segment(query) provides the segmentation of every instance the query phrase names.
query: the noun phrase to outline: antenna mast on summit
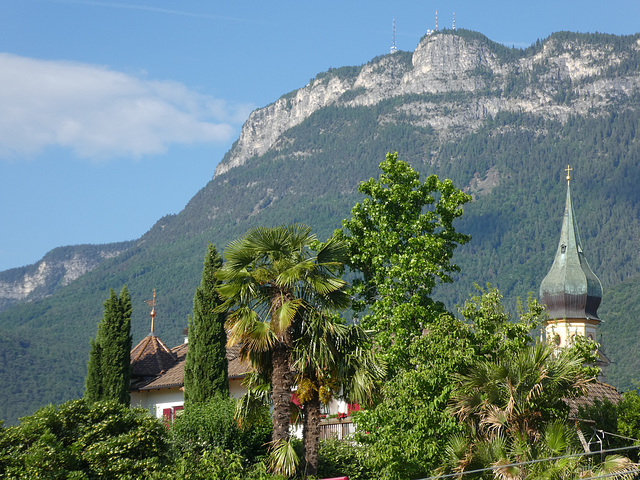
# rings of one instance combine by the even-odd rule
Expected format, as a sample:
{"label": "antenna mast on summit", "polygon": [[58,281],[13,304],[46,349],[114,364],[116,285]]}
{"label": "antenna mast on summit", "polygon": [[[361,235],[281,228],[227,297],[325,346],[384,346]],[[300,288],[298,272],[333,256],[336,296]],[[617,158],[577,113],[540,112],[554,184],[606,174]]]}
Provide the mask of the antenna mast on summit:
{"label": "antenna mast on summit", "polygon": [[435,31],[438,31],[438,12],[436,9],[435,14]]}
{"label": "antenna mast on summit", "polygon": [[392,45],[390,51],[390,53],[394,53],[397,52],[396,41],[396,32],[395,21],[395,17],[393,17],[392,30]]}
{"label": "antenna mast on summit", "polygon": [[453,19],[452,28],[455,32],[456,27],[455,24],[455,12],[453,12]]}

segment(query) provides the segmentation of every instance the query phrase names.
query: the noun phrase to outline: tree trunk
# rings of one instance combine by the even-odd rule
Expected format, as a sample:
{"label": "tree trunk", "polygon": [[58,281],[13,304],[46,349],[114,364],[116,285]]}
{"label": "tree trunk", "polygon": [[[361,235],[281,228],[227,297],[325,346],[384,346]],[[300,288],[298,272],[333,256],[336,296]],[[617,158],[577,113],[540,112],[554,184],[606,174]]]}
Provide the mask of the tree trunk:
{"label": "tree trunk", "polygon": [[291,381],[289,363],[289,350],[285,345],[281,344],[275,347],[272,356],[272,389],[273,411],[273,427],[272,440],[274,445],[281,440],[289,440],[289,431],[291,411],[290,404],[292,392],[291,391]]}
{"label": "tree trunk", "polygon": [[303,437],[305,457],[306,475],[316,476],[318,468],[318,455],[320,431],[320,411],[321,403],[318,396],[318,392],[315,391],[312,399],[304,403],[303,418]]}

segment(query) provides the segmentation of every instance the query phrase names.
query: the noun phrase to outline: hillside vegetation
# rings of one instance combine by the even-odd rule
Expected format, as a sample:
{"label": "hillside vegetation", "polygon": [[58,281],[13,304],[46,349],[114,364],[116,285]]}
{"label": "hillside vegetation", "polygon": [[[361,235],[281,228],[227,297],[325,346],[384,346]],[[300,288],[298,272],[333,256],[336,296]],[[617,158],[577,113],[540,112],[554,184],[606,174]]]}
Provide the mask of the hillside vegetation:
{"label": "hillside vegetation", "polygon": [[[534,294],[552,262],[557,245],[566,191],[564,168],[572,165],[572,195],[587,259],[604,286],[602,339],[607,353],[614,361],[606,380],[624,389],[636,387],[635,361],[640,347],[636,341],[640,303],[640,246],[640,159],[638,132],[640,117],[640,36],[586,35],[560,32],[523,51],[505,48],[477,33],[460,30],[424,37],[415,51],[382,56],[362,66],[336,69],[318,75],[308,85],[251,114],[240,136],[211,179],[179,214],[163,217],[141,239],[125,244],[119,255],[104,257],[74,281],[42,287],[48,297],[27,297],[0,312],[0,351],[3,357],[0,379],[8,387],[2,394],[0,417],[11,422],[47,403],[58,403],[81,395],[91,337],[95,334],[109,290],[127,285],[132,298],[134,344],[150,331],[149,311],[145,303],[154,288],[158,293],[156,332],[170,346],[178,343],[191,309],[194,290],[199,283],[207,242],[214,242],[219,250],[254,226],[306,222],[322,240],[334,231],[359,199],[358,183],[378,174],[378,165],[389,151],[395,151],[423,175],[432,174],[448,177],[475,197],[455,227],[473,240],[457,250],[453,260],[462,270],[454,283],[438,289],[435,296],[454,311],[474,290],[473,284],[493,284],[515,306],[515,298]],[[35,265],[0,275],[0,294],[7,296],[40,267]]]}

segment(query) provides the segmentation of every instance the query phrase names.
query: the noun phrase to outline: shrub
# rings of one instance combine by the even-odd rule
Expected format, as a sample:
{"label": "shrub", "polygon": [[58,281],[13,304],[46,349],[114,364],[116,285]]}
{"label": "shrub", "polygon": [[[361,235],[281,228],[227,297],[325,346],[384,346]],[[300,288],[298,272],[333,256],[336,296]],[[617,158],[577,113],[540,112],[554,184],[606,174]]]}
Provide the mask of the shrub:
{"label": "shrub", "polygon": [[342,441],[334,439],[329,439],[320,441],[319,455],[318,478],[328,478],[344,476],[348,476],[350,480],[367,480],[375,477],[372,470],[366,465],[367,457],[367,450],[365,446],[352,443],[348,441]]}
{"label": "shrub", "polygon": [[113,402],[90,403],[83,400],[72,400],[57,407],[52,405],[42,408],[32,415],[23,418],[18,426],[3,429],[0,439],[0,477],[15,479],[29,479],[39,477],[58,479],[129,478],[140,478],[145,474],[159,469],[166,463],[169,447],[167,432],[162,424],[144,409],[135,409]]}
{"label": "shrub", "polygon": [[286,477],[269,474],[265,463],[261,461],[253,465],[245,465],[246,459],[235,453],[218,447],[214,447],[201,453],[189,452],[184,452],[182,456],[176,459],[172,465],[161,471],[157,471],[150,475],[147,480],[287,480]]}
{"label": "shrub", "polygon": [[207,403],[189,406],[177,419],[171,431],[172,443],[180,455],[187,453],[202,454],[206,450],[221,449],[231,451],[247,459],[250,463],[254,463],[258,458],[266,454],[267,444],[271,435],[271,419],[268,409],[264,408],[257,416],[258,420],[253,425],[240,428],[234,418],[236,401],[229,398],[217,397]]}

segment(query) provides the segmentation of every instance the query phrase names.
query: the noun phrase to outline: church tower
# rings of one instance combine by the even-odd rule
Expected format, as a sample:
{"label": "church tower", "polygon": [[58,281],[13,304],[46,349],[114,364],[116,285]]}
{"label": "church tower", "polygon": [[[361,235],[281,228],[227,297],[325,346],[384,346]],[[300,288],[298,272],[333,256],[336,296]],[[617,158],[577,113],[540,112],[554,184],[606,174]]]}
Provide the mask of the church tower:
{"label": "church tower", "polygon": [[[597,311],[602,298],[602,285],[589,266],[584,255],[570,194],[571,168],[567,167],[567,195],[558,248],[551,268],[542,282],[540,288],[540,303],[546,305],[549,316],[545,329],[547,341],[553,342],[559,347],[569,346],[576,335],[596,340],[596,330],[601,321],[598,317]],[[599,352],[602,361],[603,354]]]}

